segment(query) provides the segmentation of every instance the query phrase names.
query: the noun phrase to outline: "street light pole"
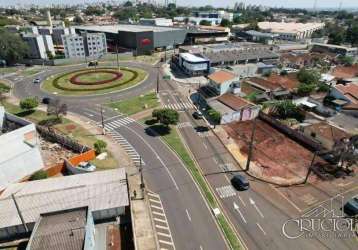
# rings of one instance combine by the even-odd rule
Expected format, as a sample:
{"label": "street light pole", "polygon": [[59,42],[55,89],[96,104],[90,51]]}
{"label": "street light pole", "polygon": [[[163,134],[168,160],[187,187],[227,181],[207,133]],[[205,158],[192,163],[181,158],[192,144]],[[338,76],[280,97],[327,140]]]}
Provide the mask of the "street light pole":
{"label": "street light pole", "polygon": [[307,172],[307,174],[303,183],[304,185],[307,181],[309,176],[312,171],[312,168],[316,157],[318,152],[316,151],[315,150],[313,157],[311,161],[311,163]]}
{"label": "street light pole", "polygon": [[156,93],[159,94],[159,77],[160,67],[158,66],[157,78],[156,89]]}
{"label": "street light pole", "polygon": [[116,43],[116,55],[117,67],[119,70],[119,61],[118,48],[118,40]]}
{"label": "street light pole", "polygon": [[139,168],[140,174],[141,183],[140,184],[140,188],[143,190],[145,186],[144,182],[143,173],[142,158],[140,155],[140,164]]}
{"label": "street light pole", "polygon": [[251,136],[249,147],[249,148],[248,156],[246,164],[245,171],[248,171],[249,169],[252,156],[253,147],[255,131],[256,129],[256,119],[257,119],[256,117],[253,121],[253,124]]}
{"label": "street light pole", "polygon": [[104,119],[103,112],[103,108],[101,104],[101,116],[102,130],[102,135],[105,135],[106,134],[105,131]]}

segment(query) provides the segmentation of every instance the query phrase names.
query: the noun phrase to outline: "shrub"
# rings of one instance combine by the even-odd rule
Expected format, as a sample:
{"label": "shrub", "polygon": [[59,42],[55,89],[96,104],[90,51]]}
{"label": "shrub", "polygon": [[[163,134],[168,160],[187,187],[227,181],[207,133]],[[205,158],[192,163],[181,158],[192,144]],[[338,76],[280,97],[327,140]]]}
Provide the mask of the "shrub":
{"label": "shrub", "polygon": [[297,91],[298,95],[303,96],[309,95],[315,88],[317,86],[313,84],[309,84],[301,83],[298,88]]}
{"label": "shrub", "polygon": [[47,172],[43,170],[40,170],[31,175],[30,179],[31,181],[35,180],[39,180],[48,178],[48,174]]}
{"label": "shrub", "polygon": [[216,124],[220,124],[221,118],[221,114],[217,111],[211,108],[208,110],[208,114],[212,122],[214,122]]}
{"label": "shrub", "polygon": [[107,143],[105,141],[101,140],[97,140],[94,144],[94,147],[96,154],[100,154],[105,151],[106,147],[107,147]]}
{"label": "shrub", "polygon": [[0,93],[6,93],[10,91],[10,87],[0,82]]}
{"label": "shrub", "polygon": [[26,98],[20,101],[20,108],[24,110],[31,110],[37,107],[39,103],[38,102],[37,98],[33,97],[28,97],[30,98]]}
{"label": "shrub", "polygon": [[177,111],[170,109],[155,109],[154,111],[153,109],[152,116],[155,118],[162,124],[168,126],[169,124],[173,124],[173,125],[177,124],[177,123],[179,119],[179,114]]}
{"label": "shrub", "polygon": [[38,122],[39,125],[50,127],[55,125],[58,124],[62,123],[62,118],[60,117],[51,117],[44,119]]}
{"label": "shrub", "polygon": [[326,84],[322,83],[318,84],[318,88],[317,91],[322,92],[328,92],[330,90],[330,86]]}

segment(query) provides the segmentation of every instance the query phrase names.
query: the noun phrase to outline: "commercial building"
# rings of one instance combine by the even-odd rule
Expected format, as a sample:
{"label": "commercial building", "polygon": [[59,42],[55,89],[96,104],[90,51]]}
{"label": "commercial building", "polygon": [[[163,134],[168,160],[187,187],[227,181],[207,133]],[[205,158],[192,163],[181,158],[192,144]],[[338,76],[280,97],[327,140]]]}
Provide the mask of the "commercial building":
{"label": "commercial building", "polygon": [[259,29],[265,32],[279,34],[280,39],[287,40],[295,41],[296,40],[300,40],[308,38],[310,38],[313,33],[314,32],[323,28],[326,25],[323,23],[303,23],[287,22],[289,23],[281,22],[270,22],[264,21],[266,22],[259,22],[258,25]]}
{"label": "commercial building", "polygon": [[167,27],[173,26],[173,22],[172,19],[162,18],[140,18],[139,23],[139,24],[144,25],[161,26],[169,26]]}
{"label": "commercial building", "polygon": [[[128,214],[129,202],[127,181],[126,176],[125,169],[121,168],[112,170],[101,171],[85,174],[66,176],[34,181],[14,184],[8,187],[0,196],[0,241],[22,236],[25,230],[14,202],[15,200],[21,212],[23,220],[29,230],[34,232],[36,237],[36,231],[41,225],[41,215],[60,211],[87,207],[95,224],[105,221],[116,220],[121,224],[129,221]],[[64,215],[59,215],[51,218],[57,219]],[[81,221],[84,223],[85,218],[82,216]],[[79,230],[83,230],[83,225],[82,223]],[[37,222],[38,227],[34,226]],[[86,217],[88,223],[89,218]]]}
{"label": "commercial building", "polygon": [[88,33],[84,32],[80,35],[64,35],[62,36],[64,48],[66,58],[77,58],[90,57],[97,58],[108,52],[107,51],[107,44],[105,34],[101,33]]}
{"label": "commercial building", "polygon": [[193,54],[187,53],[180,53],[179,56],[179,65],[184,72],[191,76],[205,75],[205,74],[209,73],[210,68],[210,64],[209,60],[199,56]]}
{"label": "commercial building", "polygon": [[311,45],[312,47],[311,51],[315,52],[324,53],[335,54],[333,55],[339,56],[337,55],[354,57],[358,56],[358,48],[356,47],[350,47],[337,45],[329,44],[316,43],[312,43]]}
{"label": "commercial building", "polygon": [[34,124],[31,123],[18,117],[5,112],[4,107],[0,106],[0,185],[0,192],[12,184],[18,182],[44,167],[44,163],[40,151],[40,145],[37,132]]}
{"label": "commercial building", "polygon": [[94,33],[100,32],[105,34],[109,50],[116,51],[116,44],[122,50],[130,50],[139,55],[152,53],[154,50],[159,49],[172,48],[178,44],[183,44],[186,37],[187,31],[181,28],[166,27],[160,26],[138,25],[122,24],[117,25],[103,26],[79,26],[75,27],[77,33],[83,32]]}
{"label": "commercial building", "polygon": [[44,41],[44,36],[35,34],[23,34],[22,37],[23,41],[27,44],[29,48],[26,57],[30,59],[45,59],[47,58],[45,42]]}
{"label": "commercial building", "polygon": [[80,250],[84,249],[88,250],[95,249],[95,228],[91,211],[88,211],[88,207],[81,207],[72,209],[47,213],[41,214],[35,225],[26,249],[31,250],[42,250],[49,249],[58,250],[63,249]]}
{"label": "commercial building", "polygon": [[39,34],[44,35],[50,35],[52,36],[53,44],[57,46],[59,46],[63,45],[62,36],[62,35],[66,35],[75,34],[75,32],[74,28],[60,27],[51,27],[48,26],[44,27],[39,27]]}

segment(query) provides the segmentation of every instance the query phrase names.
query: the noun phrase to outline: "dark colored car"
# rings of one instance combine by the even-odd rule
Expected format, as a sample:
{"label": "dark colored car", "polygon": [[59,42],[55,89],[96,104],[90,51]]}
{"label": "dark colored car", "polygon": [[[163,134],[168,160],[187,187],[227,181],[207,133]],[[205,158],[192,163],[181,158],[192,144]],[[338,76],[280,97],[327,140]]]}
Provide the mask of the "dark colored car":
{"label": "dark colored car", "polygon": [[42,103],[45,104],[49,104],[51,102],[51,98],[49,97],[45,97],[42,99]]}
{"label": "dark colored car", "polygon": [[98,61],[90,61],[88,64],[88,66],[97,66],[98,65]]}
{"label": "dark colored car", "polygon": [[351,199],[344,205],[343,209],[344,213],[348,215],[349,216],[357,216],[358,214],[358,197],[356,197]]}
{"label": "dark colored car", "polygon": [[231,183],[235,189],[240,190],[245,190],[249,189],[250,186],[248,181],[246,177],[242,175],[238,174],[231,179]]}
{"label": "dark colored car", "polygon": [[195,119],[202,119],[203,117],[203,115],[199,112],[195,111],[197,112],[195,112],[192,114]]}

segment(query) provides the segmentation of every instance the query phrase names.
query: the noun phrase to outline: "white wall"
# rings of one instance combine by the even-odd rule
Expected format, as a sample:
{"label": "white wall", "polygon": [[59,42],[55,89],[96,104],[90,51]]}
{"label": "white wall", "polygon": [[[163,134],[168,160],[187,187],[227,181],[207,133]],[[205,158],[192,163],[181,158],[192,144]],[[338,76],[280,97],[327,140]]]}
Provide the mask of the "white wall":
{"label": "white wall", "polygon": [[[11,184],[19,181],[23,178],[43,168],[44,164],[40,152],[36,129],[34,124],[30,124],[0,136],[0,190],[4,189]],[[33,139],[27,139],[33,135]]]}

